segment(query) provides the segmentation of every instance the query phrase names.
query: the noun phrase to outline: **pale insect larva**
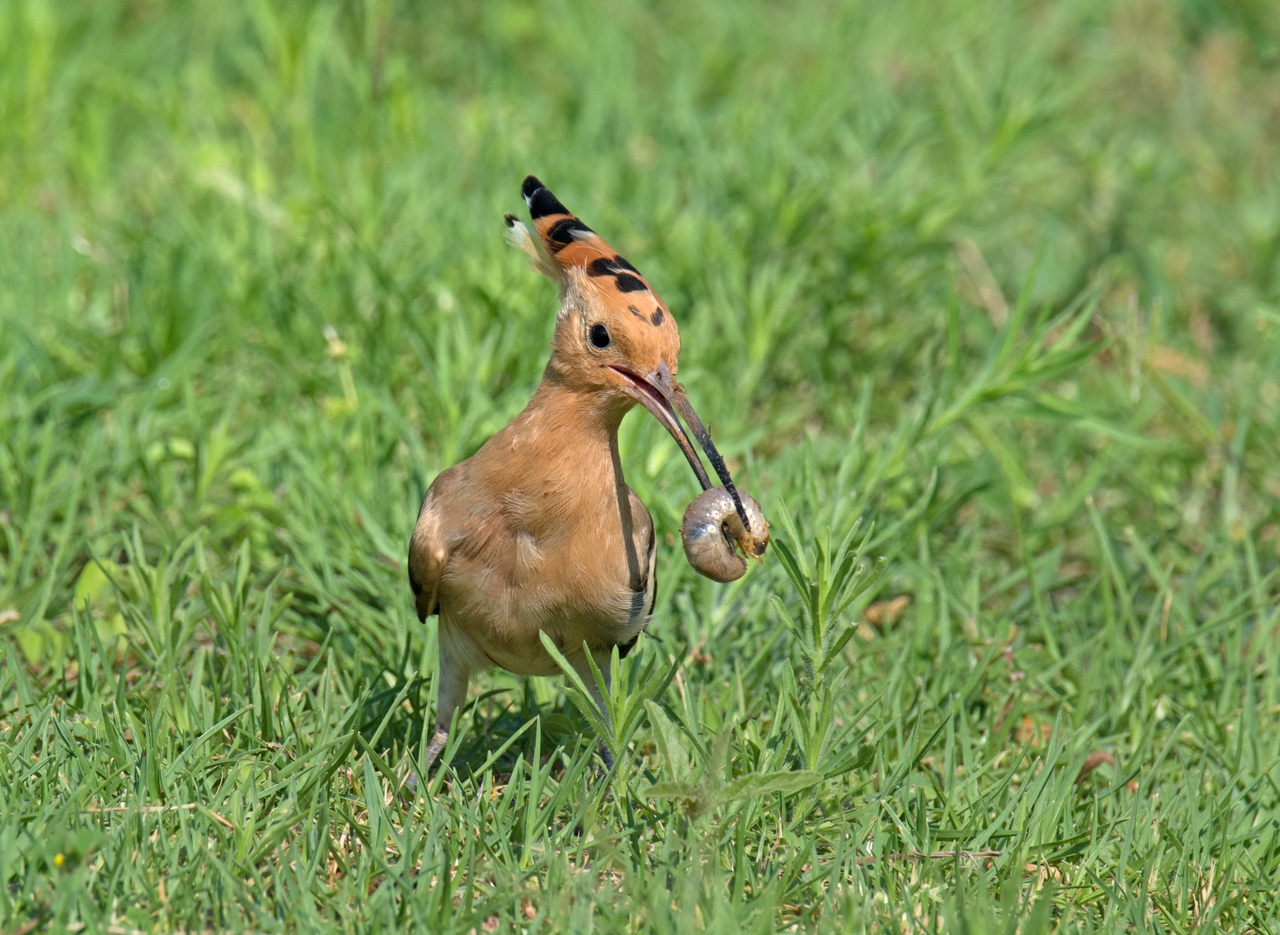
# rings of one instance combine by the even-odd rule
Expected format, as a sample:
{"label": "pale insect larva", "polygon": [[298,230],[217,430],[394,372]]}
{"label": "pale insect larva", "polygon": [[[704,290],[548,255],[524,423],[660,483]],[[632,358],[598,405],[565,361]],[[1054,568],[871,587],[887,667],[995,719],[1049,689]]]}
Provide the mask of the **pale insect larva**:
{"label": "pale insect larva", "polygon": [[690,504],[684,514],[681,531],[685,554],[691,566],[701,574],[716,581],[729,582],[743,576],[747,565],[744,555],[759,559],[764,554],[769,542],[768,524],[757,501],[745,492],[737,491],[751,528],[744,528],[731,495],[723,486],[708,488]]}

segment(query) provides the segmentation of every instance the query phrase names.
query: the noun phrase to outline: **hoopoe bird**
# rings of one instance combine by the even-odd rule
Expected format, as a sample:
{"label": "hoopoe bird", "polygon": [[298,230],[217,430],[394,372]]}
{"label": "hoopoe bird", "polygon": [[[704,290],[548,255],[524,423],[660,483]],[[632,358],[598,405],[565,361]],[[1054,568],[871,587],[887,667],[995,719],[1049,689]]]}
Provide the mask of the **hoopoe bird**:
{"label": "hoopoe bird", "polygon": [[[768,525],[756,501],[735,488],[726,466],[676,378],[681,339],[674,317],[638,271],[568,209],[532,175],[521,186],[535,230],[507,214],[508,239],[532,256],[537,269],[558,283],[561,299],[550,354],[540,385],[524,410],[471,457],[439,474],[427,491],[410,541],[407,571],[419,620],[438,614],[439,669],[435,729],[423,768],[432,764],[445,745],[454,713],[465,701],[471,673],[493,666],[526,676],[560,674],[540,639],[544,631],[604,705],[586,657],[589,652],[606,679],[613,647],[624,657],[635,645],[653,610],[656,593],[654,524],[647,508],[624,482],[617,435],[621,419],[638,402],[654,415],[678,443],[705,491],[687,509],[681,531],[686,554],[694,568],[717,581],[734,580],[745,571],[744,555],[760,558],[768,544]],[[713,487],[688,434],[697,440],[722,483]]]}

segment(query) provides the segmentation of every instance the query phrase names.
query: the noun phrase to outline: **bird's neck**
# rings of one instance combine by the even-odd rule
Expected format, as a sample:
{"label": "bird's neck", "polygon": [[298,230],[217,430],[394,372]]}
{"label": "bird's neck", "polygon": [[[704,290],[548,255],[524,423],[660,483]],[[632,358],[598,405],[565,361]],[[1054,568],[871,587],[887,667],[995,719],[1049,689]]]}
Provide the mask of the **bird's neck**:
{"label": "bird's neck", "polygon": [[590,450],[602,446],[606,450],[615,445],[620,421],[634,404],[628,397],[606,391],[577,389],[557,379],[545,376],[520,418],[538,425],[539,434],[546,434],[556,444],[576,444]]}
{"label": "bird's neck", "polygon": [[523,491],[529,503],[539,504],[537,514],[550,510],[557,526],[563,526],[565,514],[581,507],[596,513],[612,494],[621,497],[625,486],[618,449],[617,429],[628,407],[604,394],[582,392],[560,383],[544,380],[524,410],[506,427],[490,439],[476,455],[476,469],[484,472],[495,489]]}

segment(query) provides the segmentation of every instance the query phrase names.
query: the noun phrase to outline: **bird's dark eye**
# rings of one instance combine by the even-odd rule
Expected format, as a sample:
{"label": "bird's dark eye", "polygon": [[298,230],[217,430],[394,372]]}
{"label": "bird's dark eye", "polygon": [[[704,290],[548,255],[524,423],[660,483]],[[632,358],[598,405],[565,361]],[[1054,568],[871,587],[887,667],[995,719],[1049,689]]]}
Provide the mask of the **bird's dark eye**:
{"label": "bird's dark eye", "polygon": [[609,347],[611,341],[609,333],[606,327],[602,324],[597,323],[591,327],[589,334],[590,340],[593,346],[599,349],[603,349]]}

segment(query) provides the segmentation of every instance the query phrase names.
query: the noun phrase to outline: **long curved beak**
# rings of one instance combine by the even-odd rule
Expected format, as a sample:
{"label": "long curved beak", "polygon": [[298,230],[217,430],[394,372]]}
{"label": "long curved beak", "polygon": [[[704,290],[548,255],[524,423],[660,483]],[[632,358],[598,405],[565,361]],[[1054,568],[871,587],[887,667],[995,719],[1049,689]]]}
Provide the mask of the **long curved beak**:
{"label": "long curved beak", "polygon": [[611,365],[611,368],[626,378],[625,391],[648,409],[669,432],[685,456],[704,490],[713,486],[707,473],[684,427],[677,416],[683,417],[711,464],[722,484],[729,493],[745,529],[751,531],[750,522],[723,458],[715,447],[708,431],[689,401],[683,388],[673,380],[665,362],[661,362],[649,375],[641,376],[623,368]]}

